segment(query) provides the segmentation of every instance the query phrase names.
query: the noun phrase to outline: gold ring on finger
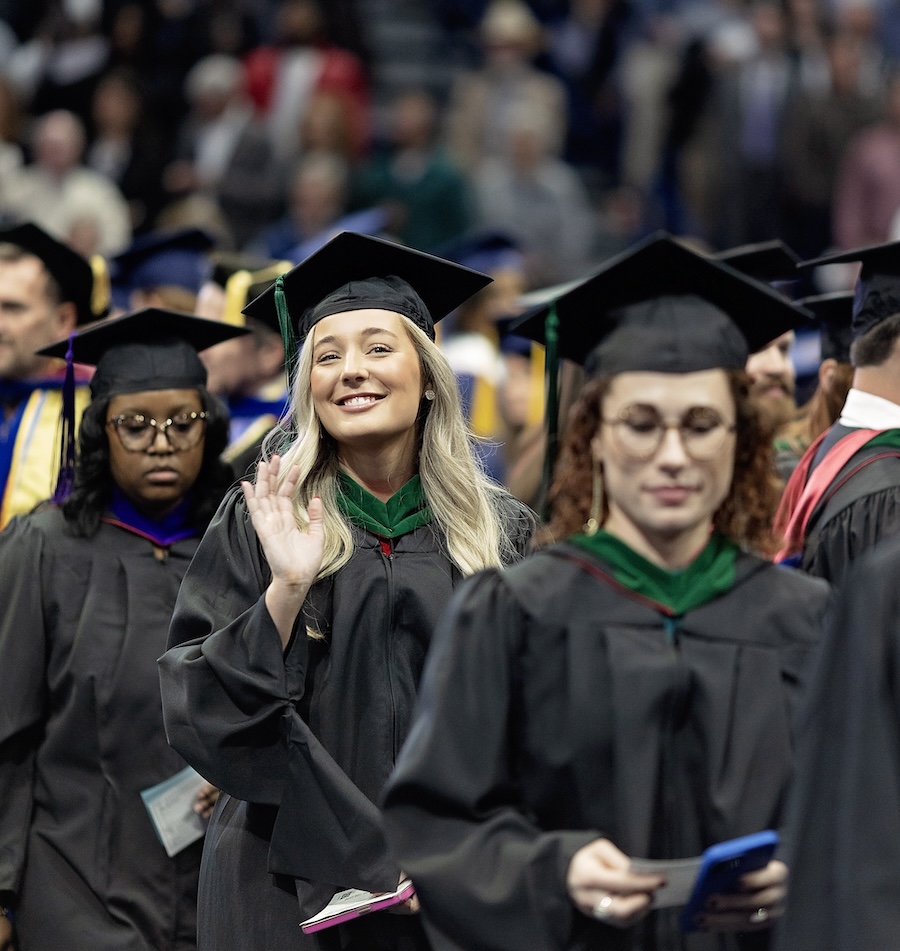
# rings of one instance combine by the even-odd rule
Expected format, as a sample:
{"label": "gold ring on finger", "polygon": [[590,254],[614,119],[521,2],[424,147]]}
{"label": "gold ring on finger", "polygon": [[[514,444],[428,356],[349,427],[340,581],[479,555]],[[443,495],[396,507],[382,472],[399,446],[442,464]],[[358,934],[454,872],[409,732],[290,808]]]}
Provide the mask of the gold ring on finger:
{"label": "gold ring on finger", "polygon": [[770,916],[769,912],[767,908],[761,907],[752,913],[749,918],[751,924],[760,924],[768,920]]}

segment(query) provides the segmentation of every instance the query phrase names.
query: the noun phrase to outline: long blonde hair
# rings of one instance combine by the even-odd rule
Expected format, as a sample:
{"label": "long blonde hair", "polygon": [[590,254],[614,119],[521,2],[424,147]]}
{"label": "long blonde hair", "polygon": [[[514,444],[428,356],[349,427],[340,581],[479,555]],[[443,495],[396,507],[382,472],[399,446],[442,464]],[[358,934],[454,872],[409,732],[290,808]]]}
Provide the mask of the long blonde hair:
{"label": "long blonde hair", "polygon": [[[435,394],[434,401],[424,402],[417,423],[419,430],[419,476],[436,528],[445,541],[448,556],[464,575],[508,562],[514,551],[500,513],[509,494],[488,479],[473,455],[471,437],[464,420],[456,378],[442,353],[426,334],[403,316],[402,323],[418,354],[423,377]],[[337,445],[322,428],[314,409],[310,382],[313,346],[305,344],[301,350],[287,416],[280,427],[268,435],[263,448],[264,457],[278,451],[282,461],[278,477],[279,486],[295,464],[301,470],[294,499],[295,518],[302,531],[308,527],[307,507],[312,498],[320,496],[324,507],[325,551],[318,579],[335,573],[348,562],[354,549],[350,527],[338,508],[338,474],[340,470]]]}

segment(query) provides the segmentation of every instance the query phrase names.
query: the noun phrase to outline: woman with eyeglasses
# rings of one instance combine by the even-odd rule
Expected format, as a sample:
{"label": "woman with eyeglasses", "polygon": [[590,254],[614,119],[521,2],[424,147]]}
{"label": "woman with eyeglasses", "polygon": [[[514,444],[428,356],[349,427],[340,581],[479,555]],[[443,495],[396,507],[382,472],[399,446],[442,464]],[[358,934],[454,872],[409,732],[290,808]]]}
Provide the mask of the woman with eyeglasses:
{"label": "woman with eyeglasses", "polygon": [[[183,951],[196,947],[196,899],[202,844],[202,816],[211,810],[216,790],[196,777],[181,809],[169,821],[188,825],[196,839],[164,848],[144,801],[150,790],[177,777],[187,765],[165,742],[156,659],[164,650],[177,591],[203,531],[231,481],[231,471],[218,460],[228,438],[226,408],[205,390],[206,373],[197,351],[241,332],[221,324],[165,311],[147,310],[87,328],[70,342],[75,361],[97,366],[91,384],[92,400],[81,421],[73,488],[66,498],[65,477],[54,503],[14,521],[0,537],[0,784],[0,949],[83,951]],[[49,347],[50,355],[63,356],[69,343]]]}
{"label": "woman with eyeglasses", "polygon": [[561,355],[586,360],[587,383],[569,417],[551,495],[552,513],[538,552],[504,573],[483,572],[461,592],[439,630],[424,674],[419,713],[385,795],[388,840],[416,885],[435,949],[534,951],[561,949],[724,951],[765,947],[784,898],[788,869],[776,858],[741,880],[736,892],[714,896],[682,934],[678,908],[665,907],[665,875],[631,870],[631,858],[673,860],[696,856],[716,843],[778,826],[791,755],[791,711],[828,588],[752,553],[770,549],[769,524],[777,498],[769,436],[749,399],[746,353],[801,319],[786,300],[665,238],[658,238],[621,257],[519,329],[539,337],[554,309]]}

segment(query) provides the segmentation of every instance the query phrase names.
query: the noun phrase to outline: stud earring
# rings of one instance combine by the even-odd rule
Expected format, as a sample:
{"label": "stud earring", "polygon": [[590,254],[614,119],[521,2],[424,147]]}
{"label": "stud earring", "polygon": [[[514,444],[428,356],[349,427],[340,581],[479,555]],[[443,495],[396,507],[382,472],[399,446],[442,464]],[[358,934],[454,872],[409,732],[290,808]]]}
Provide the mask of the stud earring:
{"label": "stud earring", "polygon": [[424,391],[424,398],[430,402],[434,400],[436,395],[434,390],[429,388]]}
{"label": "stud earring", "polygon": [[592,498],[590,516],[583,526],[584,535],[593,536],[599,531],[603,513],[604,495],[601,465],[594,459],[592,475]]}

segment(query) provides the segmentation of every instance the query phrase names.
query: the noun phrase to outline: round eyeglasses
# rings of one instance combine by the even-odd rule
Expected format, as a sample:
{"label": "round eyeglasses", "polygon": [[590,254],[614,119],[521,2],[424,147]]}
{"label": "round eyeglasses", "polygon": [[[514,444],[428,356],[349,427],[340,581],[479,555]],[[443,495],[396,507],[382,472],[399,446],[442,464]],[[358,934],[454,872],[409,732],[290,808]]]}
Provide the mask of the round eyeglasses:
{"label": "round eyeglasses", "polygon": [[715,410],[705,407],[696,407],[689,409],[678,422],[666,422],[655,408],[644,406],[631,406],[625,408],[616,419],[603,419],[612,429],[614,443],[623,454],[637,461],[647,461],[655,455],[663,443],[666,434],[669,429],[677,430],[686,454],[695,461],[705,461],[711,459],[724,449],[730,435],[735,432],[737,426],[725,422]]}
{"label": "round eyeglasses", "polygon": [[204,432],[208,412],[191,412],[181,414],[160,422],[139,414],[115,416],[108,420],[107,425],[115,429],[121,444],[125,450],[134,452],[147,451],[155,441],[158,433],[162,433],[175,451],[189,450],[198,444]]}

